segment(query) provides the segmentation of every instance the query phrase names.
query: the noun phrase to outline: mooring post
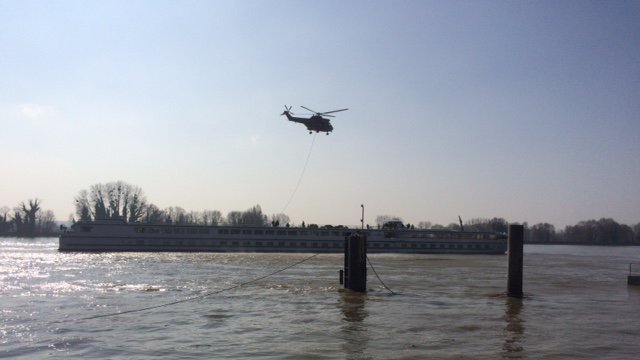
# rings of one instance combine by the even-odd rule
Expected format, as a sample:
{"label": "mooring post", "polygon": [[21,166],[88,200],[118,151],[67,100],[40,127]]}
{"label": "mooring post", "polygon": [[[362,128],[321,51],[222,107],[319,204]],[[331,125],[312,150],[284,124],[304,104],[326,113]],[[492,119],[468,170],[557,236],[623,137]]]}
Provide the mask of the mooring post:
{"label": "mooring post", "polygon": [[344,284],[344,288],[348,288],[349,280],[349,243],[348,239],[350,238],[351,234],[347,234],[345,237],[344,246],[344,259],[343,270],[339,272],[341,276],[340,279],[340,284]]}
{"label": "mooring post", "polygon": [[640,285],[640,264],[636,263],[631,263],[629,266],[628,285],[632,285],[636,286]]}
{"label": "mooring post", "polygon": [[345,254],[344,283],[344,287],[356,292],[366,292],[366,279],[367,275],[366,268],[366,252],[367,242],[366,235],[359,233],[351,234],[345,237]]}
{"label": "mooring post", "polygon": [[523,298],[523,249],[524,229],[524,225],[509,225],[508,232],[508,274],[507,295],[510,297],[519,298]]}

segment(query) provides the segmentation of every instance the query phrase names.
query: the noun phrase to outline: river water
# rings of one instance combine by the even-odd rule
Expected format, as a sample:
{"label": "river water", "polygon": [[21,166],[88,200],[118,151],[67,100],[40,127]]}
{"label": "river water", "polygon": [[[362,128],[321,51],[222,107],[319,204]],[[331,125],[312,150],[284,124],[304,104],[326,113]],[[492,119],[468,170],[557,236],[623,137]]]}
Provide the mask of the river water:
{"label": "river water", "polygon": [[321,254],[274,275],[255,280],[309,258],[309,254],[126,253],[58,253],[56,238],[26,239],[0,238],[0,357],[33,358],[86,358],[139,359],[157,357],[176,359],[206,358],[341,359],[472,359],[518,358],[545,359],[636,359],[640,351],[640,288],[626,285],[629,263],[640,262],[640,247],[608,247],[525,245],[524,300],[506,298],[507,255],[369,255],[371,262],[383,282],[397,294],[389,293],[370,269],[367,295],[342,290],[337,275],[343,261],[341,254]]}

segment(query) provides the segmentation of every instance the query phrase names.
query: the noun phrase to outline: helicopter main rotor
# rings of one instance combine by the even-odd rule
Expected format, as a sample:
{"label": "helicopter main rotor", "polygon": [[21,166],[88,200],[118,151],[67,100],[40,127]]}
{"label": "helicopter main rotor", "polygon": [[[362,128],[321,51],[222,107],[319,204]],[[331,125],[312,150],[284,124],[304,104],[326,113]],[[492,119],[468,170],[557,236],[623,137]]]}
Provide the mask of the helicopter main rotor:
{"label": "helicopter main rotor", "polygon": [[334,117],[334,115],[326,115],[329,114],[337,112],[349,110],[347,108],[343,109],[330,111],[326,112],[317,112],[304,106],[300,106],[304,109],[310,111],[316,115],[321,116]]}

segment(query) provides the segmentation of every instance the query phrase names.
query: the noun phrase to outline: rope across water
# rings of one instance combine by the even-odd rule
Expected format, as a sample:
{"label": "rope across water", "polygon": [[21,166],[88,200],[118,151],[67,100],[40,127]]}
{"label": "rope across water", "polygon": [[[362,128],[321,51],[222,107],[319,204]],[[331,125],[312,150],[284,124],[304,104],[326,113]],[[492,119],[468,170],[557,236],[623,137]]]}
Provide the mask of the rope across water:
{"label": "rope across water", "polygon": [[[174,305],[191,301],[198,300],[248,285],[264,279],[277,274],[301,264],[318,256],[321,253],[316,253],[289,265],[267,274],[238,284],[214,291],[208,292],[204,294],[175,301],[152,306],[117,312],[91,316],[78,319],[79,320],[90,320],[140,312],[160,308]],[[373,272],[384,288],[388,290],[393,295],[397,294],[388,287],[382,280],[373,266],[368,256],[367,257],[367,261]]]}
{"label": "rope across water", "polygon": [[254,279],[247,281],[225,288],[213,291],[197,296],[162,304],[141,308],[118,312],[92,316],[79,319],[80,320],[89,320],[114,316],[139,312],[155,309],[191,301],[202,299],[207,297],[254,283],[279,273],[310,260],[320,254],[316,253],[290,265]]}

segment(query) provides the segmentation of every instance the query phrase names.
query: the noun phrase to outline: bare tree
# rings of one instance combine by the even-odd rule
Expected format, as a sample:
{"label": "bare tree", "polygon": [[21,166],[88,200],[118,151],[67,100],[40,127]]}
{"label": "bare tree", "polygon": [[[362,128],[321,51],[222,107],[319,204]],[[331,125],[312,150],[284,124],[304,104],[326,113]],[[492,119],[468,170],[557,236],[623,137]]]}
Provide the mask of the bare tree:
{"label": "bare tree", "polygon": [[11,225],[11,222],[9,218],[10,209],[6,206],[2,206],[1,208],[0,206],[0,234],[4,234],[8,233]]}
{"label": "bare tree", "polygon": [[262,212],[260,205],[256,205],[242,213],[242,222],[244,225],[259,226],[264,226],[267,222],[267,217]]}
{"label": "bare tree", "polygon": [[141,188],[127,183],[123,181],[118,181],[101,184],[101,183],[90,186],[89,190],[81,190],[75,198],[76,215],[81,220],[85,220],[118,219],[122,219],[129,222],[135,222],[140,221],[144,213],[147,202],[146,198]]}
{"label": "bare tree", "polygon": [[90,221],[93,219],[94,215],[89,199],[88,190],[81,190],[78,194],[74,199],[75,207],[75,213],[77,217],[80,221]]}
{"label": "bare tree", "polygon": [[56,224],[54,212],[50,210],[46,210],[41,212],[37,220],[37,232],[43,234],[50,234],[56,232]]}
{"label": "bare tree", "polygon": [[222,223],[223,221],[222,213],[220,211],[216,210],[204,210],[202,213],[202,221],[204,225],[218,225]]}
{"label": "bare tree", "polygon": [[89,200],[93,208],[94,219],[98,220],[111,219],[111,214],[109,213],[108,198],[108,191],[103,184],[95,184],[90,186],[89,195]]}
{"label": "bare tree", "polygon": [[554,225],[547,223],[539,223],[529,227],[527,233],[528,237],[527,240],[531,242],[538,243],[552,243],[556,241],[556,231]]}
{"label": "bare tree", "polygon": [[27,206],[23,201],[16,210],[16,214],[22,212],[21,221],[21,231],[24,235],[28,235],[33,236],[36,231],[36,221],[38,213],[41,209],[39,199],[29,199],[28,201],[29,205]]}
{"label": "bare tree", "polygon": [[227,224],[233,226],[242,225],[243,215],[244,214],[240,211],[232,211],[227,214]]}
{"label": "bare tree", "polygon": [[147,202],[146,197],[143,192],[142,189],[136,186],[128,186],[125,199],[125,203],[124,207],[125,214],[128,214],[128,222],[136,222],[141,219],[145,209]]}

